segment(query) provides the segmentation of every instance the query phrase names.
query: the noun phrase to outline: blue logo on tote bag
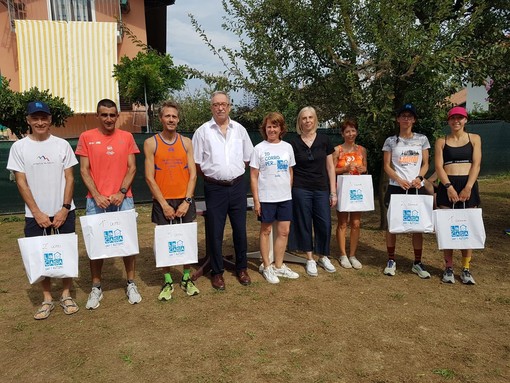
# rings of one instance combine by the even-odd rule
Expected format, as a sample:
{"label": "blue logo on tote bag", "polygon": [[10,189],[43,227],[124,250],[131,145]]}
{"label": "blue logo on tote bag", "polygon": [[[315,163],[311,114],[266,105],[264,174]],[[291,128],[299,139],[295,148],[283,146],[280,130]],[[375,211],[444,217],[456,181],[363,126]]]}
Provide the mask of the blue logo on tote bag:
{"label": "blue logo on tote bag", "polygon": [[407,209],[409,210],[403,210],[403,223],[406,224],[418,224],[420,221],[420,216],[418,211],[417,210],[413,210]]}
{"label": "blue logo on tote bag", "polygon": [[172,241],[168,242],[168,248],[170,257],[171,256],[176,256],[183,255],[185,251],[185,247],[183,241],[181,240],[177,240],[179,241]]}
{"label": "blue logo on tote bag", "polygon": [[115,230],[108,230],[104,231],[104,243],[107,247],[114,246],[122,245],[124,242],[124,240],[121,229],[117,229]]}
{"label": "blue logo on tote bag", "polygon": [[46,269],[53,268],[59,268],[63,267],[63,260],[60,252],[56,252],[52,253],[53,252],[47,252],[49,253],[44,253],[44,265]]}

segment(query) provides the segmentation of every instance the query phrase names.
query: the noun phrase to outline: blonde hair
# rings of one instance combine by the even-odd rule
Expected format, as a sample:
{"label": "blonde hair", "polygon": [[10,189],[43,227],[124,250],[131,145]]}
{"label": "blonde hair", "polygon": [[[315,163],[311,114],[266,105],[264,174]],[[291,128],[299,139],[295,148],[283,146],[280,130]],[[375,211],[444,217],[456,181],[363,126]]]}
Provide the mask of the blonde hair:
{"label": "blonde hair", "polygon": [[309,106],[308,106],[301,109],[297,117],[296,124],[296,132],[301,136],[302,132],[300,125],[301,118],[302,114],[306,112],[310,112],[314,117],[315,122],[314,123],[313,133],[314,131],[315,133],[318,128],[318,121],[316,111],[313,107]]}

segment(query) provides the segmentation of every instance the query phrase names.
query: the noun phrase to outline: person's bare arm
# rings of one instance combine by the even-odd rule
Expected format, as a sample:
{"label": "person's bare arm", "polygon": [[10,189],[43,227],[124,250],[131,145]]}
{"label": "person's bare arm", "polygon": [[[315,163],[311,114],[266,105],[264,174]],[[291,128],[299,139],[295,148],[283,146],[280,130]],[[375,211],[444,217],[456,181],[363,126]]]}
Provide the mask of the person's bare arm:
{"label": "person's bare arm", "polygon": [[46,228],[52,226],[52,224],[48,215],[40,210],[32,194],[26,178],[26,174],[21,172],[16,171],[14,172],[17,186],[21,196],[25,203],[28,207],[37,223],[37,224],[43,228]]}
{"label": "person's bare arm", "polygon": [[80,156],[80,173],[83,181],[89,192],[94,199],[98,207],[105,209],[110,205],[110,201],[108,197],[100,194],[96,186],[91,174],[90,163],[89,158],[85,156]]}
{"label": "person's bare arm", "polygon": [[[64,170],[65,183],[63,204],[71,204],[74,188],[74,180],[73,167],[70,167]],[[67,218],[69,211],[67,208],[63,207],[55,214],[53,221],[53,228],[57,229],[62,226],[65,222]]]}
{"label": "person's bare arm", "polygon": [[[188,183],[186,193],[186,198],[192,198],[194,195],[197,177],[197,171],[194,160],[192,141],[186,137],[182,137],[187,152],[187,156],[188,168],[190,177]],[[186,215],[189,209],[190,204],[184,200],[177,209],[176,214],[177,217],[182,217]]]}
{"label": "person's bare arm", "polygon": [[130,188],[135,176],[136,172],[136,163],[135,154],[128,154],[127,167],[127,171],[121,185],[120,189],[115,193],[109,196],[110,204],[116,206],[120,206],[125,198],[125,194],[120,191],[123,188],[127,190]]}
{"label": "person's bare arm", "polygon": [[468,180],[465,187],[464,187],[459,194],[460,201],[467,201],[470,199],[471,193],[472,188],[478,177],[480,171],[482,154],[481,151],[481,139],[479,135],[475,134],[470,134],[471,142],[473,146],[473,153],[471,166],[468,175]]}
{"label": "person's bare arm", "polygon": [[404,179],[398,176],[396,172],[391,165],[391,159],[392,155],[391,151],[384,151],[383,154],[383,167],[385,172],[388,176],[389,178],[398,183],[401,188],[405,190],[407,190],[411,187],[411,183]]}
{"label": "person's bare arm", "polygon": [[250,183],[254,204],[254,210],[258,217],[259,216],[261,215],[261,206],[258,191],[258,185],[259,169],[252,167],[250,167]]}
{"label": "person's bare arm", "polygon": [[326,167],[329,180],[330,188],[330,206],[334,206],[337,204],[336,183],[336,179],[335,166],[333,162],[333,154],[331,154],[326,157]]}

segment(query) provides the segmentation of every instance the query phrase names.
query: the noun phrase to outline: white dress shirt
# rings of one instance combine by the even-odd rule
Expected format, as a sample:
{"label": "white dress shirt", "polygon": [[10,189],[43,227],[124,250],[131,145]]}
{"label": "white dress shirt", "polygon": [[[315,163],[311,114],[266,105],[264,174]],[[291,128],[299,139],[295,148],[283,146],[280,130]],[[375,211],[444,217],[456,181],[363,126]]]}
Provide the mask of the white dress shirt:
{"label": "white dress shirt", "polygon": [[226,181],[230,181],[244,174],[245,172],[245,163],[249,161],[254,147],[246,130],[241,124],[229,119],[226,137],[222,134],[220,126],[217,125],[213,118],[198,128],[195,132],[192,139],[195,163],[199,165],[204,175],[217,180]]}

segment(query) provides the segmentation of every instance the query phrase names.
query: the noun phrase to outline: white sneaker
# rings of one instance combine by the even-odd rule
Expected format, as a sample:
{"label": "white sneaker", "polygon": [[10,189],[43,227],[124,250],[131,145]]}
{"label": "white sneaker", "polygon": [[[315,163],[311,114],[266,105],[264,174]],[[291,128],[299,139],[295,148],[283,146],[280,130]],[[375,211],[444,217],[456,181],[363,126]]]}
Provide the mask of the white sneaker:
{"label": "white sneaker", "polygon": [[384,270],[384,275],[393,276],[395,275],[396,267],[396,262],[393,260],[388,260],[387,265]]}
{"label": "white sneaker", "polygon": [[287,267],[284,263],[280,269],[279,269],[275,267],[274,268],[275,275],[278,277],[282,277],[291,279],[295,279],[299,278],[299,274],[298,273],[293,271],[288,267]]}
{"label": "white sneaker", "polygon": [[308,275],[313,276],[318,276],[317,265],[315,261],[313,260],[307,260],[306,267],[306,271]]}
{"label": "white sneaker", "polygon": [[362,265],[357,258],[354,256],[350,257],[349,256],[349,261],[353,268],[356,269],[361,269],[362,267]]}
{"label": "white sneaker", "polygon": [[262,273],[262,274],[267,281],[272,284],[276,284],[280,282],[278,277],[276,275],[274,269],[272,265],[271,265],[264,269],[264,270]]}
{"label": "white sneaker", "polygon": [[331,273],[336,272],[336,269],[331,262],[327,256],[322,256],[324,257],[320,257],[317,263],[322,267],[328,272]]}
{"label": "white sneaker", "polygon": [[259,269],[258,270],[261,275],[265,269],[264,264],[265,263],[262,263],[259,265]]}
{"label": "white sneaker", "polygon": [[454,284],[455,282],[455,281],[453,269],[454,268],[449,267],[445,268],[442,278],[442,282],[445,283]]}
{"label": "white sneaker", "polygon": [[430,273],[425,270],[424,266],[421,262],[417,264],[414,264],[412,267],[412,272],[413,272],[423,279],[427,279],[431,277]]}
{"label": "white sneaker", "polygon": [[126,294],[128,298],[129,303],[131,304],[135,304],[141,302],[142,298],[137,289],[136,283],[132,282],[133,283],[128,283],[126,289]]}
{"label": "white sneaker", "polygon": [[86,305],[86,309],[90,309],[90,310],[98,308],[100,306],[100,302],[103,298],[103,295],[102,290],[96,287],[92,287],[91,293],[89,294],[88,299]]}
{"label": "white sneaker", "polygon": [[460,275],[460,278],[463,284],[471,285],[475,285],[475,281],[470,272],[469,269],[463,269]]}
{"label": "white sneaker", "polygon": [[348,257],[345,255],[341,255],[339,259],[340,265],[344,268],[349,269],[353,267],[349,261]]}

